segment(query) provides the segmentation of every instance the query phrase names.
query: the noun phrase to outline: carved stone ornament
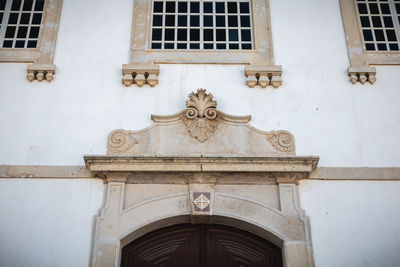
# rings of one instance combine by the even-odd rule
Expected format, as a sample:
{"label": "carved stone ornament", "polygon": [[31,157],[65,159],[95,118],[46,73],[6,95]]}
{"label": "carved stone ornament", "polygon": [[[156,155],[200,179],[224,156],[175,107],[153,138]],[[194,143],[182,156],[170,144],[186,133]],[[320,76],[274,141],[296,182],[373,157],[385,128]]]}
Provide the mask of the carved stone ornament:
{"label": "carved stone ornament", "polygon": [[218,114],[216,109],[217,105],[217,101],[213,101],[213,94],[207,94],[205,89],[198,89],[196,94],[193,92],[189,94],[189,100],[186,101],[186,106],[187,108],[183,114],[182,119],[186,127],[186,129],[193,138],[195,138],[201,142],[203,142],[209,139],[216,129],[218,125]]}
{"label": "carved stone ornament", "polygon": [[189,94],[189,98],[186,102],[186,109],[179,113],[167,116],[152,115],[153,125],[148,128],[138,131],[129,131],[121,129],[111,132],[108,138],[107,151],[108,155],[131,156],[200,156],[227,156],[258,156],[295,155],[295,143],[292,134],[283,130],[267,132],[256,129],[248,124],[252,116],[233,116],[217,110],[217,103],[211,93],[207,93],[205,89],[200,89]]}
{"label": "carved stone ornament", "polygon": [[195,211],[209,211],[209,206],[211,202],[210,197],[211,194],[208,192],[194,192],[193,195],[194,201],[193,199],[194,207]]}

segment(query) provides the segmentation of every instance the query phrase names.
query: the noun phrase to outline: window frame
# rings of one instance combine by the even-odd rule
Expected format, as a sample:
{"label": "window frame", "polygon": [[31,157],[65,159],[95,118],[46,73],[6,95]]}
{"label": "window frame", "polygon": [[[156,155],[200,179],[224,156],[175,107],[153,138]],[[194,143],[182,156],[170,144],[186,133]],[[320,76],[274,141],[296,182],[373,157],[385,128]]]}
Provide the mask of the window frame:
{"label": "window frame", "polygon": [[274,65],[269,3],[269,0],[249,0],[250,4],[252,20],[253,50],[212,50],[184,49],[180,50],[176,49],[151,49],[152,9],[154,0],[135,0],[133,8],[132,30],[130,52],[130,64],[231,64]]}
{"label": "window frame", "polygon": [[0,62],[24,62],[44,65],[45,64],[53,64],[55,48],[61,12],[62,0],[45,0],[45,2],[39,34],[37,46],[36,48],[0,48]]}
{"label": "window frame", "polygon": [[[339,0],[340,4],[342,17],[349,57],[351,67],[367,67],[371,65],[400,65],[400,51],[378,51],[366,50],[362,30],[359,13],[357,7],[357,0]],[[396,37],[400,37],[398,32]]]}

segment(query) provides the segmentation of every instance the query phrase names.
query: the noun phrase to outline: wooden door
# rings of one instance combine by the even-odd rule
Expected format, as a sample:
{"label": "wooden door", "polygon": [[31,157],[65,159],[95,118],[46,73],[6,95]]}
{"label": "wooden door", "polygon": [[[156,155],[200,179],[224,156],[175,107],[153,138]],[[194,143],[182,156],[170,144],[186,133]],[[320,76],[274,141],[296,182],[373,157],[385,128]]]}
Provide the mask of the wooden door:
{"label": "wooden door", "polygon": [[215,267],[282,267],[282,256],[281,249],[268,241],[248,232],[231,227],[218,225],[181,224],[160,229],[149,233],[133,241],[122,249],[121,266],[126,267]]}

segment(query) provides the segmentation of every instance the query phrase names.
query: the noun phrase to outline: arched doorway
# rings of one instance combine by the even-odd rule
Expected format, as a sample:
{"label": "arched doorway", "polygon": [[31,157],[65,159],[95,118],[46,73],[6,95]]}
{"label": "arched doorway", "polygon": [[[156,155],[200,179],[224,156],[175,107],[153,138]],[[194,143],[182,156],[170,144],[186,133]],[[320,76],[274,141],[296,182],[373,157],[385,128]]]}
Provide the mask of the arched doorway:
{"label": "arched doorway", "polygon": [[264,239],[251,233],[235,228],[229,226],[213,224],[180,224],[163,228],[150,232],[126,245],[122,250],[121,261],[121,267],[139,267],[172,266],[177,267],[181,266],[190,267],[237,267],[241,266],[268,267],[282,267],[282,252],[279,247]]}

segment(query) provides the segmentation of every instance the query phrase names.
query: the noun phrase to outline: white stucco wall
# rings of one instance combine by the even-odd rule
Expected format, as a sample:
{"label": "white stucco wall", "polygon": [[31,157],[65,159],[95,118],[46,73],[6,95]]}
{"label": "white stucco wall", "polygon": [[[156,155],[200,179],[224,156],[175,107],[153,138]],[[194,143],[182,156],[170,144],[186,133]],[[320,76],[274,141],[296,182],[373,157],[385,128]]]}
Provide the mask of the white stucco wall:
{"label": "white stucco wall", "polygon": [[[57,72],[54,82],[30,83],[26,80],[26,64],[0,63],[0,164],[21,165],[83,165],[82,154],[105,154],[107,134],[117,128],[137,130],[151,125],[150,114],[173,114],[185,108],[185,101],[189,92],[201,87],[213,92],[220,110],[235,115],[252,114],[252,125],[263,130],[290,130],[296,138],[297,155],[320,155],[319,166],[390,167],[400,166],[398,135],[400,128],[400,109],[398,105],[400,74],[400,66],[377,66],[377,82],[373,85],[350,85],[346,72],[349,65],[338,1],[318,0],[297,1],[293,0],[271,0],[272,29],[275,63],[283,66],[283,85],[278,89],[246,88],[242,66],[192,65],[161,65],[159,84],[156,88],[124,87],[121,83],[121,65],[128,62],[133,0],[108,1],[104,0],[87,0],[83,1],[64,1],[55,57]],[[32,266],[32,261],[39,266],[87,266],[89,260],[92,217],[102,204],[103,184],[96,180],[0,180],[0,266]],[[398,202],[400,185],[394,182],[310,182],[301,183],[301,201],[311,220],[316,266],[399,266],[399,258],[396,252],[400,250]]]}
{"label": "white stucco wall", "polygon": [[302,181],[299,188],[302,206],[310,217],[314,254],[316,266],[327,267],[345,266],[358,267],[395,267],[400,266],[400,210],[397,205],[400,201],[400,182],[352,181]]}

